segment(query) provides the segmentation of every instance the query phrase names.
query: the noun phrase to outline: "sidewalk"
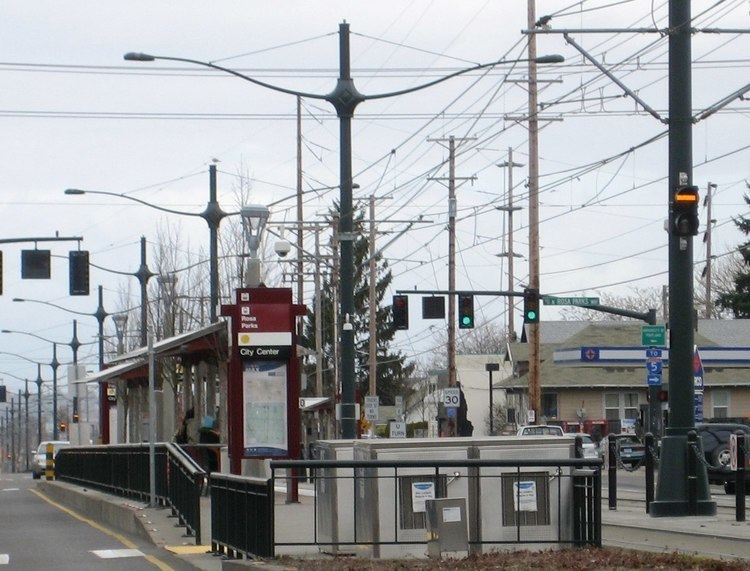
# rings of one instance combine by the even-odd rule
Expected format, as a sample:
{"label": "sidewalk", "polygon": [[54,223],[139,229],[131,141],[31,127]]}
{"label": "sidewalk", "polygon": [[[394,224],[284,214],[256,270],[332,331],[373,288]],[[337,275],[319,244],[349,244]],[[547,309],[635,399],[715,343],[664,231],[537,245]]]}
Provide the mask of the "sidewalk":
{"label": "sidewalk", "polygon": [[[701,554],[709,557],[738,558],[750,561],[750,522],[737,523],[729,506],[733,506],[734,496],[714,497],[721,507],[716,517],[652,518],[646,514],[643,504],[636,502],[643,497],[635,492],[621,491],[617,511],[609,511],[605,497],[602,504],[603,534],[604,545],[651,551],[676,551]],[[156,546],[169,551],[196,569],[207,571],[217,571],[252,567],[277,570],[289,568],[269,562],[224,559],[211,553],[210,497],[201,498],[201,522],[202,544],[196,546],[194,537],[185,536],[185,527],[176,527],[176,519],[170,517],[171,510],[162,508],[150,508],[144,503],[115,496],[58,481],[41,483],[40,487],[54,487],[57,500],[75,509],[86,509],[80,496],[86,496],[109,505],[106,524],[146,538]],[[275,528],[276,542],[312,542],[314,538],[314,499],[312,490],[306,484],[300,488],[300,504],[286,504],[284,488],[277,486]],[[278,546],[276,554],[303,557],[328,557],[318,552],[317,546]],[[95,518],[97,514],[87,513],[89,517]]]}

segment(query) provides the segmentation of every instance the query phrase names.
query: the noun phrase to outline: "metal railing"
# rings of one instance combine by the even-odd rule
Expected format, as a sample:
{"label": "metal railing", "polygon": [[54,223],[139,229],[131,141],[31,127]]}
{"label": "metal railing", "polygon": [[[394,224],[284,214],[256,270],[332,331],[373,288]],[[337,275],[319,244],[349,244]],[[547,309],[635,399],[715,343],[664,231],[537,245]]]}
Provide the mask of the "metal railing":
{"label": "metal railing", "polygon": [[[290,474],[310,471],[315,486],[312,528],[313,536],[310,541],[281,541],[276,536],[273,547],[316,545],[337,548],[350,546],[426,545],[423,516],[413,503],[411,486],[415,477],[434,482],[435,498],[468,496],[469,548],[475,551],[486,545],[513,544],[539,544],[601,545],[601,459],[573,459],[515,460],[497,460],[481,459],[447,460],[271,461],[272,484],[279,480],[291,480]],[[335,534],[320,537],[319,494],[340,480],[353,480],[353,496],[338,504],[353,512],[352,537],[343,540]],[[368,495],[384,511],[381,519],[378,511],[379,528],[390,527],[388,531],[367,529],[370,516],[363,511]],[[520,499],[521,483],[534,482],[535,497]],[[464,477],[467,481],[458,488],[449,489]],[[381,494],[390,494],[394,497],[380,498]],[[279,470],[284,470],[284,476],[277,476]]]}
{"label": "metal railing", "polygon": [[272,481],[224,474],[212,473],[209,478],[211,501],[211,550],[215,553],[237,558],[243,556],[274,557],[274,493]]}
{"label": "metal railing", "polygon": [[[61,449],[55,459],[55,475],[57,479],[98,488],[107,492],[148,501],[150,495],[149,482],[149,448],[147,444],[120,444],[118,445],[73,447]],[[155,450],[156,488],[156,499],[161,505],[170,507],[173,513],[186,528],[188,535],[194,535],[197,545],[201,540],[200,511],[200,498],[205,481],[205,472],[186,454],[177,446],[170,443],[158,443]]]}

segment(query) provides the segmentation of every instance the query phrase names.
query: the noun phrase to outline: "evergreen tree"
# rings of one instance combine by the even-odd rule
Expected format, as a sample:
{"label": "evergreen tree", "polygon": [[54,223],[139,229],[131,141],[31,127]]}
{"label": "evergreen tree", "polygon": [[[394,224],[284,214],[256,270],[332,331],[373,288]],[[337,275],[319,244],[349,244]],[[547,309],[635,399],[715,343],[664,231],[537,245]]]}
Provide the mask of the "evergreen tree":
{"label": "evergreen tree", "polygon": [[[382,305],[383,299],[393,277],[387,263],[379,255],[376,259],[377,277],[376,289],[377,375],[376,386],[381,405],[393,405],[395,396],[407,396],[408,387],[406,382],[414,370],[414,364],[406,362],[406,356],[390,347],[396,332],[393,322],[391,305]],[[360,233],[353,243],[354,272],[354,315],[349,317],[354,329],[355,355],[355,374],[356,386],[361,400],[369,391],[369,238]],[[323,277],[321,289],[322,322],[323,396],[332,395],[333,375],[333,288],[330,274]],[[306,347],[313,349],[315,345],[315,301],[308,307],[303,340]],[[305,369],[308,381],[307,394],[313,394],[315,389],[315,363],[308,363]],[[354,226],[362,226],[363,213],[355,212]],[[339,319],[339,333],[344,320],[340,314]]]}
{"label": "evergreen tree", "polygon": [[[750,318],[750,239],[739,246],[739,250],[742,257],[743,267],[735,274],[734,278],[735,290],[722,294],[717,301],[717,305],[724,309],[732,311],[735,318]],[[750,217],[745,216],[734,219],[735,224],[745,236],[750,236]],[[746,203],[750,206],[750,196],[746,195],[744,198]]]}

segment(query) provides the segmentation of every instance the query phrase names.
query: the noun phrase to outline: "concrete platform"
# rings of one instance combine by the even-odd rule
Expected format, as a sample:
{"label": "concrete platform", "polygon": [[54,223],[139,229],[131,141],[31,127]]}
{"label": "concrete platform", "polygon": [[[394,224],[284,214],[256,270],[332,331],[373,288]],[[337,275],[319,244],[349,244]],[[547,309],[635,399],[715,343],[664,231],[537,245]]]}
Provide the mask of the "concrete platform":
{"label": "concrete platform", "polygon": [[[602,507],[604,545],[650,551],[675,551],[717,558],[750,560],[750,522],[734,522],[733,496],[715,496],[721,509],[716,517],[652,518],[645,513],[641,492],[620,491],[617,511],[609,511],[605,496]],[[223,569],[257,568],[278,570],[289,568],[272,562],[240,560],[228,560],[210,553],[210,497],[201,498],[202,524],[202,544],[196,547],[194,538],[185,535],[185,528],[175,525],[176,519],[169,517],[170,510],[162,508],[150,508],[144,503],[61,482],[39,482],[39,489],[60,503],[106,525],[123,532],[145,538],[153,544],[169,551],[194,568],[206,571],[219,571]],[[286,504],[283,488],[277,488],[276,503],[276,542],[313,541],[313,492],[308,489],[301,490],[299,504]],[[315,546],[279,546],[276,554],[302,557],[326,558]]]}

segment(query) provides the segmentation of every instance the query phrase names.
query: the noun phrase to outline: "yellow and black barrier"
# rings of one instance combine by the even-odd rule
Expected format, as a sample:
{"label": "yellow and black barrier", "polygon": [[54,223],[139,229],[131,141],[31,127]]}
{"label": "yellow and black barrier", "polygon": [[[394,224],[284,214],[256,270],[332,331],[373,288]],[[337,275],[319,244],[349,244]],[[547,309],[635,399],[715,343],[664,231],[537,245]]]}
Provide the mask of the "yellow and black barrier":
{"label": "yellow and black barrier", "polygon": [[45,477],[48,482],[54,479],[54,444],[47,444],[46,447]]}

